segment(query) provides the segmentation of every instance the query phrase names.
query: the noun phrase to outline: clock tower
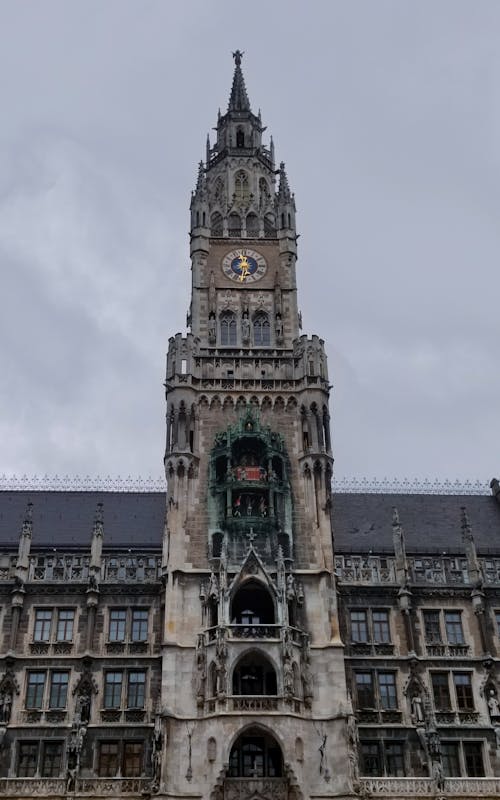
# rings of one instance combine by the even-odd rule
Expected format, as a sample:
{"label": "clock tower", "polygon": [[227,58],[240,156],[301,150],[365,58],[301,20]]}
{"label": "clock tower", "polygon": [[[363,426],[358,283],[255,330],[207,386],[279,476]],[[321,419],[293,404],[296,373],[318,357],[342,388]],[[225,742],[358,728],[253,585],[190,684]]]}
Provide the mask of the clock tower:
{"label": "clock tower", "polygon": [[348,757],[354,722],[346,687],[337,613],[331,522],[332,457],[328,403],[329,386],[324,342],[317,336],[302,335],[296,283],[297,247],[295,204],[283,163],[276,167],[273,140],[264,145],[265,125],[251,109],[241,68],[242,52],[234,52],[234,76],[226,114],[218,114],[215,142],[207,140],[205,161],[201,162],[190,208],[191,300],[187,334],[170,338],[166,373],[167,429],[165,464],[167,483],[167,528],[164,547],[165,619],[161,710],[158,720],[165,749],[159,789],[171,797],[230,798],[266,798],[351,797],[356,784],[356,767]]}

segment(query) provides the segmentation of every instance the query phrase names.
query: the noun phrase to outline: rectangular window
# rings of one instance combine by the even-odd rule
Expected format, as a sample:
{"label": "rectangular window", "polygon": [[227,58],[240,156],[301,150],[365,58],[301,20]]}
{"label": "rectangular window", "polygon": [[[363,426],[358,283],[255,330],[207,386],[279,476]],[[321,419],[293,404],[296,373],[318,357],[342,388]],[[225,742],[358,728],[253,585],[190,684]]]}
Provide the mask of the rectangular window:
{"label": "rectangular window", "polygon": [[381,763],[379,746],[377,742],[361,741],[361,774],[364,776],[381,776],[383,772]]}
{"label": "rectangular window", "polygon": [[143,642],[147,641],[148,635],[148,610],[142,609],[133,609],[132,614],[132,623],[131,640],[134,642]]}
{"label": "rectangular window", "polygon": [[34,777],[37,771],[38,755],[38,742],[20,742],[19,745],[17,769],[17,775],[20,777]]}
{"label": "rectangular window", "polygon": [[34,634],[33,639],[36,642],[49,642],[50,638],[52,617],[52,609],[36,609],[35,614]]}
{"label": "rectangular window", "polygon": [[30,671],[28,674],[26,700],[26,708],[31,709],[41,709],[43,705],[46,672],[40,672]]}
{"label": "rectangular window", "polygon": [[446,634],[448,643],[451,645],[455,645],[464,644],[464,637],[461,618],[461,613],[456,611],[445,611],[444,613]]}
{"label": "rectangular window", "polygon": [[145,699],[145,682],[146,676],[144,671],[134,671],[129,673],[128,680],[127,703],[127,708],[143,708]]}
{"label": "rectangular window", "polygon": [[359,611],[351,610],[350,614],[351,624],[351,641],[356,642],[365,643],[369,641],[368,634],[367,616],[366,611],[363,610]]}
{"label": "rectangular window", "polygon": [[467,777],[481,777],[485,776],[484,767],[482,745],[480,742],[463,742],[464,753],[464,757]]}
{"label": "rectangular window", "polygon": [[374,696],[373,679],[371,672],[358,672],[355,674],[357,702],[359,708],[375,708]]}
{"label": "rectangular window", "polygon": [[102,777],[114,777],[117,775],[119,763],[119,745],[117,741],[101,741],[99,745],[99,753],[98,774]]}
{"label": "rectangular window", "polygon": [[378,674],[380,701],[381,709],[396,709],[398,706],[396,690],[396,677],[394,672],[381,672]]}
{"label": "rectangular window", "polygon": [[474,702],[472,689],[471,674],[469,673],[453,673],[453,679],[456,693],[458,710],[474,710]]}
{"label": "rectangular window", "polygon": [[443,772],[446,777],[457,777],[461,775],[460,765],[459,744],[458,742],[442,742],[441,748],[442,750],[442,756]]}
{"label": "rectangular window", "polygon": [[124,741],[123,758],[123,766],[122,773],[124,777],[136,777],[142,775],[143,765],[143,755],[144,747],[143,742]]}
{"label": "rectangular window", "polygon": [[372,613],[373,637],[373,641],[380,644],[385,643],[390,643],[390,637],[389,616],[388,611],[382,610],[374,610]]}
{"label": "rectangular window", "polygon": [[437,644],[442,643],[441,629],[440,624],[440,612],[437,610],[425,610],[423,613],[425,640],[427,644]]}
{"label": "rectangular window", "polygon": [[54,709],[61,709],[66,708],[68,684],[69,678],[69,672],[65,671],[52,672],[50,687],[49,708]]}
{"label": "rectangular window", "polygon": [[126,624],[126,609],[114,609],[110,611],[109,628],[109,642],[125,642]]}
{"label": "rectangular window", "polygon": [[401,777],[405,775],[404,764],[404,755],[403,744],[400,742],[385,742],[385,751],[386,773],[388,776]]}
{"label": "rectangular window", "polygon": [[109,709],[119,709],[121,706],[122,684],[123,678],[123,673],[120,671],[116,672],[107,672],[105,676],[104,708]]}
{"label": "rectangular window", "polygon": [[43,745],[42,769],[41,770],[42,777],[56,777],[60,776],[61,772],[63,748],[63,743],[59,741],[52,742],[46,741]]}
{"label": "rectangular window", "polygon": [[56,638],[58,642],[71,642],[73,639],[73,633],[75,613],[74,609],[61,609],[58,611],[57,630]]}
{"label": "rectangular window", "polygon": [[450,710],[451,704],[449,689],[448,673],[444,672],[445,673],[432,673],[431,675],[434,703],[437,710]]}

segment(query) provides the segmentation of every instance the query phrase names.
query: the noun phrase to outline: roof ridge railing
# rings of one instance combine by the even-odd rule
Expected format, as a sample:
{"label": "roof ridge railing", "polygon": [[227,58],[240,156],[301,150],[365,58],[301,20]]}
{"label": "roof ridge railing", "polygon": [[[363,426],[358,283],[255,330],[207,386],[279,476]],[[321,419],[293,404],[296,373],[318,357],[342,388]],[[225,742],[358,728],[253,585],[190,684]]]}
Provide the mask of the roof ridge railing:
{"label": "roof ridge railing", "polygon": [[363,493],[376,494],[413,494],[436,495],[490,495],[489,481],[475,480],[455,480],[425,479],[391,478],[373,479],[350,477],[339,477],[333,479],[333,489],[335,493],[359,494]]}
{"label": "roof ridge railing", "polygon": [[[144,478],[140,476],[75,476],[67,475],[61,476],[11,475],[1,474],[0,479],[0,490],[7,491],[89,491],[112,492],[165,492],[166,482],[164,476],[148,476]],[[392,478],[373,479],[350,477],[338,477],[333,480],[333,492],[340,494],[413,494],[436,495],[490,495],[489,482],[480,480],[455,480]]]}
{"label": "roof ridge railing", "polygon": [[144,478],[140,476],[76,476],[66,475],[62,476],[54,475],[33,476],[23,475],[19,476],[1,474],[0,479],[0,490],[7,491],[81,491],[120,492],[164,492],[166,488],[166,481],[164,476],[149,476]]}

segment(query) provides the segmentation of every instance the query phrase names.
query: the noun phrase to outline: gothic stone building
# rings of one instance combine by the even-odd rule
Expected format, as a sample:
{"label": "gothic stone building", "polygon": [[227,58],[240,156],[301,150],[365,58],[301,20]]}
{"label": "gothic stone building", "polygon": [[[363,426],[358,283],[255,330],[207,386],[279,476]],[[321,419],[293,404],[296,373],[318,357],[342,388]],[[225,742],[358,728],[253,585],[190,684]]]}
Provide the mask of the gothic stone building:
{"label": "gothic stone building", "polygon": [[500,484],[492,480],[492,494],[333,492],[328,373],[323,340],[302,335],[296,288],[297,244],[294,201],[283,164],[276,168],[273,144],[264,145],[262,119],[251,111],[238,51],[227,113],[218,115],[215,143],[208,143],[191,203],[191,302],[188,333],[170,338],[166,374],[166,491],[99,490],[3,490],[0,505],[0,794],[6,798],[157,797],[196,800],[306,800],[310,798],[500,798]]}

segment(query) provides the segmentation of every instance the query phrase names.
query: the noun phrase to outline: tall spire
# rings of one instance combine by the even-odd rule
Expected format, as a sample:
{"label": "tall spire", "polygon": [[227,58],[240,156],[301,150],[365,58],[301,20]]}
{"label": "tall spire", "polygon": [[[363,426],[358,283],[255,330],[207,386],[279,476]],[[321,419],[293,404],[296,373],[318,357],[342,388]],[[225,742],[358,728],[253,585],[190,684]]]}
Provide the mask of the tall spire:
{"label": "tall spire", "polygon": [[281,202],[289,202],[291,198],[291,194],[289,186],[288,179],[286,174],[284,162],[281,162],[279,172],[279,180],[278,197]]}
{"label": "tall spire", "polygon": [[232,87],[228,107],[228,111],[251,111],[249,101],[241,68],[241,62],[243,54],[239,49],[232,53],[235,63],[235,68]]}

